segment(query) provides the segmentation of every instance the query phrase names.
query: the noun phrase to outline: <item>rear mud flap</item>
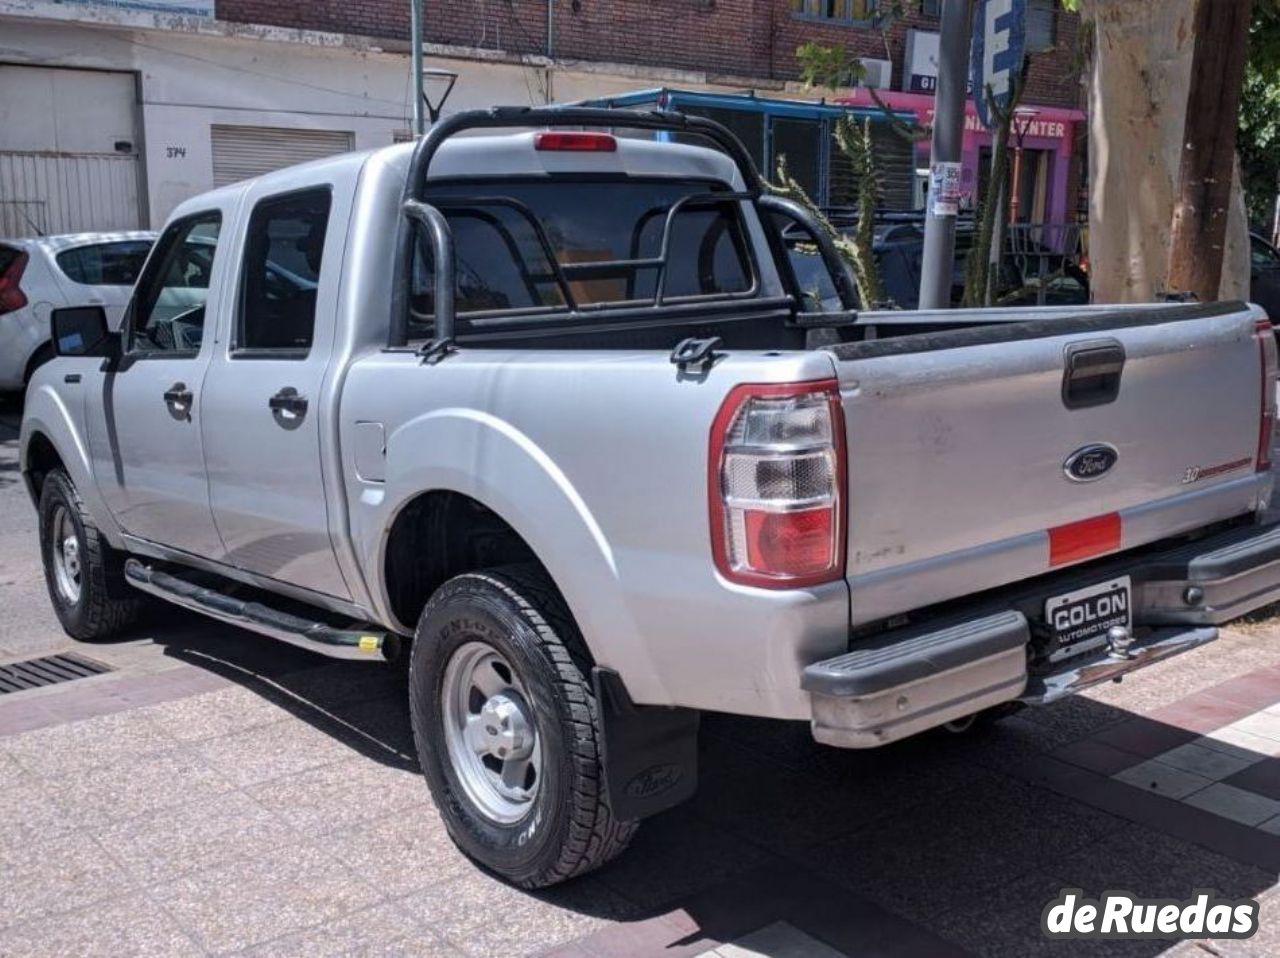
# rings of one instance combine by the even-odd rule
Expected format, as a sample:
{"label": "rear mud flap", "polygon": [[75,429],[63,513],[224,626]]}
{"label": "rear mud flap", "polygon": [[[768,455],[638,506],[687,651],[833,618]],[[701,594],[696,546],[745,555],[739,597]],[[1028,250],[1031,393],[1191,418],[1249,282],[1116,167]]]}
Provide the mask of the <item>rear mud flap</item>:
{"label": "rear mud flap", "polygon": [[697,789],[697,739],[700,717],[698,710],[634,705],[620,677],[614,670],[596,667],[593,671],[593,682],[603,728],[602,760],[609,803],[616,818],[622,821],[636,821],[669,809],[691,797]]}

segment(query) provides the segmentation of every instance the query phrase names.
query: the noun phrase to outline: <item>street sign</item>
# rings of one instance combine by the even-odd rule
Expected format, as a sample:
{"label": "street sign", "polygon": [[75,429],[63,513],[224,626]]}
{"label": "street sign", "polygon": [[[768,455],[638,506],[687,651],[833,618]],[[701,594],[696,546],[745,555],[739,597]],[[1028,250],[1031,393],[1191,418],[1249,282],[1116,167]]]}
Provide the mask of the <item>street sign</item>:
{"label": "street sign", "polygon": [[994,118],[989,116],[987,90],[999,108],[1007,109],[1012,96],[1016,77],[1023,61],[1025,45],[1026,0],[978,0],[974,20],[971,62],[971,86],[978,116],[986,128],[993,128]]}

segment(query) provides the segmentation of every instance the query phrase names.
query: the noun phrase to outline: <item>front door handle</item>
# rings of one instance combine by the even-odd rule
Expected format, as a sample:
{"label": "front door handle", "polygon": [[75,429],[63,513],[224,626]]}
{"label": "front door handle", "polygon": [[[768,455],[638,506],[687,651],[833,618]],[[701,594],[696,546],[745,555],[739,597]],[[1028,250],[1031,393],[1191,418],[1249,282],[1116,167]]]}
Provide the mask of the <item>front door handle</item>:
{"label": "front door handle", "polygon": [[183,382],[177,382],[162,394],[166,403],[172,406],[182,406],[189,407],[192,405],[194,397],[192,392]]}
{"label": "front door handle", "polygon": [[308,407],[308,399],[299,394],[294,387],[284,387],[268,399],[268,405],[273,413],[288,413],[301,418],[306,412]]}

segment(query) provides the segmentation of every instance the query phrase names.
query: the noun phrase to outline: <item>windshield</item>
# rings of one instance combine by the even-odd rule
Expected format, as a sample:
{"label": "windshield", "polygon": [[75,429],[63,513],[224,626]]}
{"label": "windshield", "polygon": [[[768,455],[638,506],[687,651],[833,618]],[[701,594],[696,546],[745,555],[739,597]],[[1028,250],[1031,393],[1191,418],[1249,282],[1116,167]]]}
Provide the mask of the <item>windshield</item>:
{"label": "windshield", "polygon": [[[443,211],[453,232],[457,269],[456,302],[459,316],[516,311],[555,313],[571,308],[653,303],[659,288],[663,234],[671,208],[686,199],[672,218],[665,275],[661,282],[663,300],[751,294],[756,286],[754,269],[737,202],[730,199],[711,199],[708,194],[727,191],[723,184],[669,179],[614,178],[606,180],[473,181],[432,184],[427,199]],[[434,282],[429,244],[419,242],[415,258],[410,337],[430,335]]]}

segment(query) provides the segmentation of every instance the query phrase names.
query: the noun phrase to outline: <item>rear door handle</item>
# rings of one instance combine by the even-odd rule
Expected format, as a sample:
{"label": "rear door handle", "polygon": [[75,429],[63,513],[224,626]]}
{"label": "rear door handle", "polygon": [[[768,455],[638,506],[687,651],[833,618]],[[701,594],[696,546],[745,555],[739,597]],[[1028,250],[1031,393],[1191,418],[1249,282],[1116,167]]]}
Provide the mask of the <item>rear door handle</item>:
{"label": "rear door handle", "polygon": [[184,406],[188,407],[192,405],[194,397],[192,391],[182,382],[176,383],[163,393],[163,397],[166,403],[172,406]]}
{"label": "rear door handle", "polygon": [[268,405],[273,413],[285,412],[300,417],[306,413],[308,406],[308,400],[297,392],[294,387],[284,387],[268,400]]}

